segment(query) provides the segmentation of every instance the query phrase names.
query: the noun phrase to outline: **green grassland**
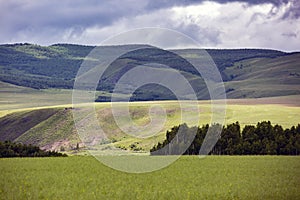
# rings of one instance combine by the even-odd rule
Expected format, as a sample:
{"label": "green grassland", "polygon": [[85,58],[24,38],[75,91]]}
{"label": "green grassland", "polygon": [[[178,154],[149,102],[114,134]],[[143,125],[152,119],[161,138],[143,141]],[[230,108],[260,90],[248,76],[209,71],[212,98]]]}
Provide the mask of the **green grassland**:
{"label": "green grassland", "polygon": [[184,156],[169,166],[161,170],[144,174],[130,174],[114,170],[103,165],[92,157],[73,156],[65,158],[24,158],[0,159],[0,199],[104,199],[273,199],[299,199],[300,193],[299,189],[300,185],[299,178],[300,157],[278,156],[211,156],[201,159],[196,156]]}

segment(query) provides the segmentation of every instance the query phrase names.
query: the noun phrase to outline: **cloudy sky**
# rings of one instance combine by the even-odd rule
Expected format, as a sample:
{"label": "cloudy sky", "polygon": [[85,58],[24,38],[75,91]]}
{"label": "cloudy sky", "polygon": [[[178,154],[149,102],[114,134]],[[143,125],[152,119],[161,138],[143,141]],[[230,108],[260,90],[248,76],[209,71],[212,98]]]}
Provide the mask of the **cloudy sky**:
{"label": "cloudy sky", "polygon": [[0,43],[7,43],[26,42],[44,45],[48,45],[56,43],[70,43],[95,45],[112,36],[133,29],[147,27],[156,27],[172,29],[184,33],[198,42],[202,47],[219,48],[269,48],[287,51],[300,51],[300,0],[216,0],[212,1],[194,0],[171,1],[165,0],[109,0],[103,1],[92,0],[88,1],[84,0],[0,0]]}

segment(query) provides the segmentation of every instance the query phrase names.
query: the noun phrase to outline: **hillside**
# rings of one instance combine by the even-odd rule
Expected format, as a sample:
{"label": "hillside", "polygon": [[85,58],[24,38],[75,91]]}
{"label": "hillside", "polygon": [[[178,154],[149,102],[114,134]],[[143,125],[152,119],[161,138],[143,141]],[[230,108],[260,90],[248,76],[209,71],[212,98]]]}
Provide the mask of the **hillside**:
{"label": "hillside", "polygon": [[4,117],[0,118],[0,141],[5,141],[7,140],[16,142],[20,142],[26,144],[30,144],[39,146],[44,149],[51,150],[59,150],[61,146],[63,146],[70,149],[76,146],[77,142],[80,142],[75,129],[71,111],[67,108],[48,108],[46,109],[40,109],[28,111],[17,112],[9,114]]}
{"label": "hillside", "polygon": [[[212,58],[216,64],[224,80],[228,98],[252,98],[300,94],[300,69],[299,65],[300,53],[287,53],[274,50],[254,49],[207,49],[206,51]],[[0,45],[0,81],[36,89],[45,89],[50,88],[69,89],[73,88],[74,79],[80,66],[84,59],[95,46],[87,46],[67,44],[57,44],[49,46],[43,46],[28,44],[12,44],[10,45]],[[185,78],[189,81],[196,92],[198,99],[209,99],[208,92],[203,80],[195,70],[184,58],[195,59],[201,56],[201,50],[195,49],[171,50],[167,51],[146,45],[125,45],[121,46],[104,46],[99,48],[104,56],[135,47],[140,49],[123,55],[111,64],[104,74],[100,81],[97,89],[102,92],[97,101],[110,101],[110,93],[113,89],[115,84],[125,72],[138,65],[142,65],[155,62],[161,64],[169,66],[180,71]],[[132,101],[143,100],[169,100],[176,99],[172,92],[158,85],[151,84],[140,88],[135,92],[131,98]],[[165,68],[156,68],[164,73]],[[88,58],[92,62],[93,58]],[[178,55],[182,55],[181,59]]]}
{"label": "hillside", "polygon": [[[62,147],[68,151],[76,148],[78,142],[80,147],[84,146],[81,142],[74,126],[72,111],[69,107],[58,107],[54,108],[35,108],[9,114],[0,118],[0,141],[10,140],[16,142],[36,145],[47,150],[60,150]],[[155,144],[165,139],[166,131],[172,127],[181,123],[181,115],[179,105],[177,101],[150,101],[145,103],[137,102],[130,103],[130,113],[134,123],[141,125],[147,125],[150,121],[148,111],[151,106],[161,106],[166,109],[167,120],[162,129],[155,136],[148,138],[137,138],[123,133],[118,126],[115,121],[111,111],[110,104],[106,103],[96,103],[96,107],[97,117],[102,128],[105,132],[110,140],[97,142],[97,132],[93,135],[89,135],[89,141],[95,141],[96,148],[105,149],[112,145],[129,150],[140,149],[148,151]],[[246,125],[254,125],[258,122],[266,120],[270,120],[273,124],[279,124],[286,128],[299,124],[299,101],[300,95],[297,96],[271,98],[263,98],[256,102],[254,99],[248,100],[244,99],[240,100],[228,100],[226,115],[226,124],[232,123],[239,121],[242,127]],[[201,113],[201,118],[198,125],[210,123],[211,117],[210,103],[207,101],[199,101],[199,106]],[[191,121],[183,121],[191,126],[195,125],[192,119],[197,116],[195,112],[191,112]],[[88,122],[84,122],[85,126],[89,126]]]}
{"label": "hillside", "polygon": [[1,126],[0,135],[0,140],[4,141],[5,140],[10,140],[12,141],[16,139],[31,128],[46,120],[56,113],[57,112],[59,112],[55,109],[43,109],[39,110],[26,112],[21,112],[15,113],[8,115],[0,121],[0,128]]}
{"label": "hillside", "polygon": [[255,98],[275,96],[284,96],[288,95],[299,94],[300,90],[300,67],[299,63],[300,59],[300,53],[274,58],[261,58],[263,59],[255,58],[241,61],[237,62],[232,66],[226,68],[223,72],[227,77],[231,77],[231,81],[225,82],[225,84],[227,91],[227,96],[231,98]]}

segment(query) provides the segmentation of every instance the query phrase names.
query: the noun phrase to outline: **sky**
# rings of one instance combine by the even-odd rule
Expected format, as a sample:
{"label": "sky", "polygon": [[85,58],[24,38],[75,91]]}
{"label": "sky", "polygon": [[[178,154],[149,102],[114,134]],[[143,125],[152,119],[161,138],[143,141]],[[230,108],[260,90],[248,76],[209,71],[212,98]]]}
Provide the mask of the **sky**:
{"label": "sky", "polygon": [[[43,45],[49,45],[59,43],[67,43],[91,45],[97,45],[106,39],[122,32],[145,27],[152,27],[165,28],[181,32],[195,40],[202,48],[265,48],[276,49],[290,52],[300,50],[300,0],[213,0],[209,1],[195,0],[114,0],[99,1],[93,0],[0,0],[0,43],[31,43]],[[134,37],[143,37],[143,35],[138,35]]]}

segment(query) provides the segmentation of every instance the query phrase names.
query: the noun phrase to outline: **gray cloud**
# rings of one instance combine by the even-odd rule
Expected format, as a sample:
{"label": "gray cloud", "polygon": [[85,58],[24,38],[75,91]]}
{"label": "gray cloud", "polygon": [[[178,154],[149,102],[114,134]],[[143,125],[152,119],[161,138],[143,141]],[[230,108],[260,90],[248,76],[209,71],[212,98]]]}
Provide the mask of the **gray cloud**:
{"label": "gray cloud", "polygon": [[291,5],[285,14],[284,13],[283,19],[287,18],[298,19],[300,16],[300,1],[298,0],[291,0],[290,3]]}
{"label": "gray cloud", "polygon": [[221,42],[219,36],[220,38],[220,30],[219,30],[216,28],[204,25],[205,26],[200,26],[196,24],[190,24],[184,25],[186,24],[182,24],[178,26],[177,25],[176,29],[198,41],[198,43],[205,46],[210,45],[210,46],[214,46],[220,43]]}
{"label": "gray cloud", "polygon": [[289,33],[282,33],[281,35],[286,37],[289,38],[297,38],[297,33],[291,32],[287,32]]}
{"label": "gray cloud", "polygon": [[64,31],[67,29],[74,29],[77,33],[81,29],[93,26],[106,26],[123,17],[128,17],[137,15],[144,6],[137,0],[131,0],[129,5],[125,2],[121,4],[117,0],[107,1],[98,1],[94,0],[87,2],[84,0],[64,0],[66,1],[50,0],[42,1],[16,0],[8,1],[4,0],[0,1],[1,6],[0,9],[0,26],[4,27],[4,31],[1,31],[2,38],[13,38],[15,34],[21,34],[32,31],[32,32],[44,30],[55,29],[59,31]]}
{"label": "gray cloud", "polygon": [[[104,1],[93,0],[89,1],[81,0],[67,0],[63,1],[53,0],[36,1],[26,0],[0,0],[0,24],[2,28],[0,32],[0,43],[28,42],[42,44],[63,43],[97,44],[101,41],[115,34],[135,28],[148,27],[161,27],[173,29],[184,33],[196,40],[204,46],[223,48],[230,47],[255,47],[274,48],[286,50],[292,50],[299,49],[299,43],[289,38],[294,38],[291,33],[297,34],[300,30],[299,24],[300,16],[300,5],[298,0],[225,0],[203,1],[187,0],[183,1],[177,0],[173,1],[163,0],[130,0],[120,1],[116,0]],[[205,5],[197,11],[199,5]],[[212,9],[212,12],[208,12],[204,9]],[[285,41],[288,37],[290,41]]]}
{"label": "gray cloud", "polygon": [[117,0],[103,2],[94,0],[87,2],[83,0],[70,0],[60,1],[56,0],[40,1],[27,1],[13,0],[11,1],[2,1],[1,3],[4,7],[1,8],[1,22],[3,23],[11,21],[16,23],[20,22],[24,26],[36,26],[41,25],[61,27],[67,27],[75,25],[88,26],[97,24],[100,25],[106,25],[121,17],[133,15],[137,14],[139,7],[137,2],[132,1],[134,6],[126,6],[126,4],[119,5]]}

